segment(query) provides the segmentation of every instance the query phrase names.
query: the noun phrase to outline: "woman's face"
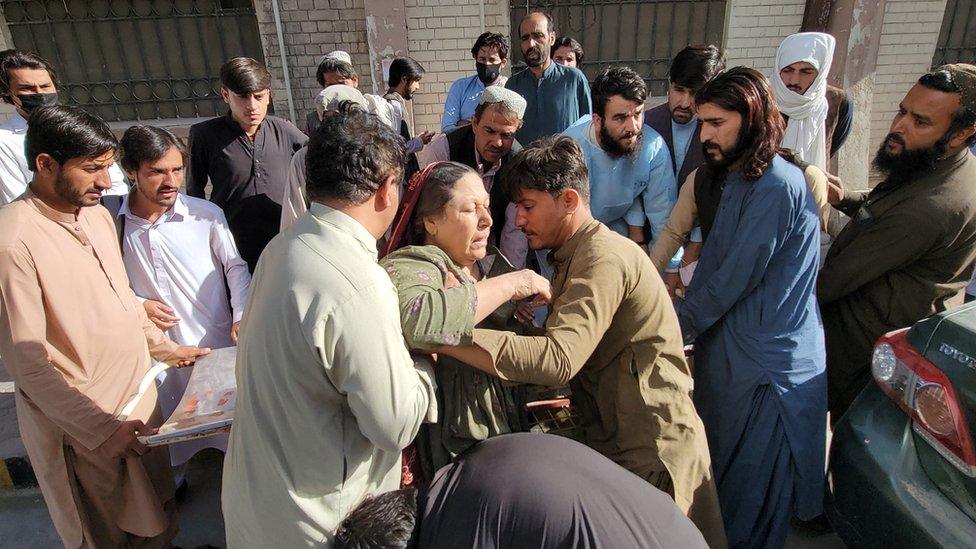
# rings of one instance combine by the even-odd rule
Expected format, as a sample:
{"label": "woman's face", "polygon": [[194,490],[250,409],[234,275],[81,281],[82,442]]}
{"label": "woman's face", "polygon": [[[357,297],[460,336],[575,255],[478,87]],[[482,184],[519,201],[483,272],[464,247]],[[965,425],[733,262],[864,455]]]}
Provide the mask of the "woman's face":
{"label": "woman's face", "polygon": [[425,219],[425,226],[428,236],[427,243],[435,245],[444,250],[455,263],[461,266],[469,266],[486,255],[489,232],[492,222],[489,210],[489,196],[480,177],[476,174],[470,173],[461,178],[455,185],[452,197],[439,214]]}

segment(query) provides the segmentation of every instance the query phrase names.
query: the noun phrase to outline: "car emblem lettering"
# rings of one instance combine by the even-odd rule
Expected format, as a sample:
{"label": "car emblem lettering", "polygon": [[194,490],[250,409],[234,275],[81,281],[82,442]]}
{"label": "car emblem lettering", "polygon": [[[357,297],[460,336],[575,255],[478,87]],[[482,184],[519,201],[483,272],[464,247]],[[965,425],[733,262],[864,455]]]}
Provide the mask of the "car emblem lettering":
{"label": "car emblem lettering", "polygon": [[940,351],[951,359],[975,369],[976,369],[976,359],[968,355],[945,343],[941,343],[939,349]]}

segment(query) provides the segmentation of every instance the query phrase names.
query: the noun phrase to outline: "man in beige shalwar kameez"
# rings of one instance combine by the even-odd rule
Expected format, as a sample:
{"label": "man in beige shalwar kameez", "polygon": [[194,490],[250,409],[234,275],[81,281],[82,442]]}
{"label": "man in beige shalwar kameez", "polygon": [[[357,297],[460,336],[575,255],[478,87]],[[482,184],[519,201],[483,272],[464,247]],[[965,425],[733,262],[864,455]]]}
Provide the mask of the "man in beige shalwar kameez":
{"label": "man in beige shalwar kameez", "polygon": [[512,159],[505,181],[516,204],[516,225],[525,232],[531,249],[550,248],[555,271],[552,283],[552,311],[547,320],[544,335],[531,337],[489,330],[475,330],[473,347],[445,347],[438,350],[509,381],[557,386],[570,382],[573,402],[581,416],[580,433],[582,441],[673,497],[679,508],[689,516],[712,547],[725,547],[725,538],[704,430],[691,399],[692,376],[683,354],[681,333],[666,288],[646,254],[633,243],[592,218],[589,208],[588,174],[579,145],[567,137],[539,139]]}
{"label": "man in beige shalwar kameez", "polygon": [[117,416],[150,368],[150,357],[185,366],[207,350],[176,346],[151,323],[130,289],[119,250],[115,226],[106,209],[96,205],[101,193],[112,185],[107,171],[114,158],[117,142],[103,121],[74,108],[48,107],[31,115],[27,150],[34,176],[26,194],[0,209],[0,354],[17,387],[16,400],[20,431],[56,529],[66,547],[168,547],[176,532],[173,482],[165,449],[148,449],[135,438],[158,424],[155,387],[151,386],[127,419]]}

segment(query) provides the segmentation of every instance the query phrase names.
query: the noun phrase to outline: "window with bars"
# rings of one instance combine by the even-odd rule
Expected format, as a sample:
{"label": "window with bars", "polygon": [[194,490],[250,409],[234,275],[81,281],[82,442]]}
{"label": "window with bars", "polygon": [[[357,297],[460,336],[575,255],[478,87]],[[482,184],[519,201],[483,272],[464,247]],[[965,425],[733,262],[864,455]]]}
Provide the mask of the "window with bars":
{"label": "window with bars", "polygon": [[720,0],[511,0],[510,12],[513,59],[524,64],[519,46],[518,25],[525,14],[534,11],[544,11],[553,17],[558,36],[571,36],[580,42],[586,55],[580,69],[592,80],[603,67],[616,64],[627,65],[643,76],[648,83],[650,96],[666,96],[667,74],[673,56],[689,44],[722,44],[727,1]]}
{"label": "window with bars", "polygon": [[59,90],[62,102],[83,107],[109,121],[210,117],[225,111],[219,91],[219,68],[227,59],[242,55],[264,60],[254,10],[250,0],[2,0],[2,7],[16,48],[36,52],[53,63],[59,74]]}
{"label": "window with bars", "polygon": [[932,64],[933,68],[946,64],[961,62],[971,64],[976,63],[976,1],[970,0],[948,0],[938,41],[933,58]]}

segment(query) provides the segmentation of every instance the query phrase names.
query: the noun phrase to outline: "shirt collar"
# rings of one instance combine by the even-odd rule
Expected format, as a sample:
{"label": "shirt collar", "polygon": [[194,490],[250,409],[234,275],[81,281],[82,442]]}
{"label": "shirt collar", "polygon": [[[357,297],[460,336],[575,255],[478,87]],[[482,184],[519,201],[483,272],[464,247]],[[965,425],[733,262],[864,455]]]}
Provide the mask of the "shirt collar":
{"label": "shirt collar", "polygon": [[[246,135],[246,133],[240,125],[233,117],[232,111],[228,110],[226,114],[223,118],[230,128],[242,135]],[[255,135],[263,131],[267,123],[269,115],[266,115],[259,126],[257,131]]]}
{"label": "shirt collar", "polygon": [[482,157],[475,146],[475,155],[477,170],[482,176],[486,176],[493,175],[497,172],[501,164],[501,159],[497,160],[488,170],[483,171]]}
{"label": "shirt collar", "polygon": [[[185,199],[182,193],[177,193],[177,197],[173,206],[158,218],[157,222],[184,219],[189,216],[189,209]],[[138,190],[133,186],[131,190],[124,196],[117,216],[122,216],[131,217],[149,223],[147,220],[131,212],[129,205],[130,196]]]}
{"label": "shirt collar", "polygon": [[19,112],[16,111],[1,125],[6,129],[18,134],[26,133],[28,127],[26,121],[23,116],[21,116]]}
{"label": "shirt collar", "polygon": [[335,227],[341,231],[351,236],[361,244],[366,252],[370,253],[375,258],[378,256],[376,240],[370,232],[359,222],[343,212],[321,203],[317,202],[312,202],[310,208],[311,215],[321,222]]}
{"label": "shirt collar", "polygon": [[58,223],[75,223],[80,216],[81,210],[76,213],[67,213],[59,211],[51,207],[41,199],[28,187],[26,194],[27,200],[44,216]]}
{"label": "shirt collar", "polygon": [[586,222],[564,243],[559,247],[553,250],[550,256],[552,262],[556,264],[562,263],[570,259],[575,253],[581,243],[586,240],[598,230],[599,230],[601,223],[594,218]]}

